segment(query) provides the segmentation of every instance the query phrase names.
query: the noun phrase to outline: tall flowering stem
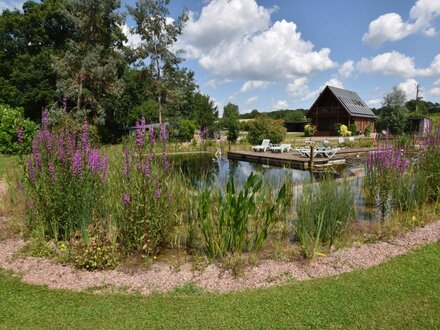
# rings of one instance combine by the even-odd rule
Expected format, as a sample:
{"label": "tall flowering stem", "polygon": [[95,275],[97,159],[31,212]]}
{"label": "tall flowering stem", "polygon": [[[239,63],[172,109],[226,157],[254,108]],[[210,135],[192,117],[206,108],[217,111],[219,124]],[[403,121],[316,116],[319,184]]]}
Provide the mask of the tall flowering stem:
{"label": "tall flowering stem", "polygon": [[32,151],[24,165],[23,177],[19,180],[23,183],[23,193],[27,203],[34,206],[27,210],[27,226],[31,230],[37,227],[43,227],[47,236],[56,239],[68,240],[76,231],[85,232],[87,227],[92,221],[92,215],[102,209],[102,197],[106,184],[108,157],[101,154],[99,150],[91,148],[91,143],[89,136],[88,123],[84,123],[80,133],[68,129],[56,131],[51,131],[47,119],[47,113],[43,110],[41,129],[34,137],[32,145]]}
{"label": "tall flowering stem", "polygon": [[[169,201],[173,199],[173,190],[170,183],[171,177],[169,169],[171,165],[166,152],[168,133],[165,125],[161,125],[159,135],[160,147],[156,143],[154,125],[146,125],[144,118],[136,122],[135,138],[127,140],[124,146],[124,159],[122,166],[120,179],[123,187],[120,191],[120,213],[117,218],[121,244],[129,251],[137,251],[147,254],[156,253],[163,247],[172,225],[175,215],[174,211],[175,205]],[[156,154],[157,148],[161,148],[161,153]]]}

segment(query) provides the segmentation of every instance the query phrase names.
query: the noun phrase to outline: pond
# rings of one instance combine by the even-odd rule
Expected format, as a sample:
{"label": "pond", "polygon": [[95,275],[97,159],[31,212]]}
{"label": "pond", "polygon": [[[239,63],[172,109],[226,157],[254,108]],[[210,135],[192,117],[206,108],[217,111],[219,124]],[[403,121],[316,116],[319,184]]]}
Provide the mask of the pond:
{"label": "pond", "polygon": [[[181,171],[186,178],[197,188],[207,186],[221,187],[225,185],[229,177],[232,176],[237,186],[242,186],[248,177],[253,172],[262,176],[264,184],[269,184],[275,192],[289,179],[295,185],[300,185],[306,183],[315,182],[323,177],[323,173],[298,170],[299,169],[285,168],[235,160],[231,160],[224,157],[215,157],[214,154],[190,154],[186,155],[171,156],[176,169]],[[360,158],[347,159],[346,164],[331,168],[325,173],[331,175],[335,178],[352,177],[350,181],[353,191],[358,210],[358,214],[357,218],[361,220],[378,220],[377,211],[365,208],[363,197],[361,193],[362,185],[362,176],[364,172],[364,159]]]}

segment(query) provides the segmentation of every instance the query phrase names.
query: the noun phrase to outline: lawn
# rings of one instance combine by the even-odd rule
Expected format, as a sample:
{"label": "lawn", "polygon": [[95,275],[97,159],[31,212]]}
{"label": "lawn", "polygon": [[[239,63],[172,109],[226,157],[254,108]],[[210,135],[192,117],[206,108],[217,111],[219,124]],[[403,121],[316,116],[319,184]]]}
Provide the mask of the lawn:
{"label": "lawn", "polygon": [[223,295],[199,292],[190,287],[170,294],[158,294],[148,297],[130,294],[105,294],[77,293],[53,290],[21,283],[18,279],[5,272],[0,272],[0,328],[10,329],[19,328],[73,328],[77,329],[94,328],[116,329],[127,328],[189,328],[326,328],[371,328],[432,329],[440,327],[440,242],[411,253],[398,257],[387,263],[367,270],[361,270],[334,277],[302,282],[295,282],[268,289],[261,289]]}

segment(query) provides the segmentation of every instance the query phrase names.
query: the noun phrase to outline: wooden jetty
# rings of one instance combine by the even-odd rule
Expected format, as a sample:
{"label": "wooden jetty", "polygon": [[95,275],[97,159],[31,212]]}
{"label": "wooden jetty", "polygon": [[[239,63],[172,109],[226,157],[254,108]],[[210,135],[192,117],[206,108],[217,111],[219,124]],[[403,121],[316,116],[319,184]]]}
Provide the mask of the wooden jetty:
{"label": "wooden jetty", "polygon": [[[229,151],[227,155],[229,159],[238,160],[269,165],[284,167],[288,167],[303,170],[311,170],[310,166],[311,158],[300,156],[298,152],[294,151],[283,153],[262,152],[248,151]],[[340,164],[347,158],[366,156],[369,151],[374,150],[374,148],[345,148],[339,150],[335,156],[330,159],[323,157],[315,157],[312,161],[315,166],[319,168],[325,167],[327,165]]]}

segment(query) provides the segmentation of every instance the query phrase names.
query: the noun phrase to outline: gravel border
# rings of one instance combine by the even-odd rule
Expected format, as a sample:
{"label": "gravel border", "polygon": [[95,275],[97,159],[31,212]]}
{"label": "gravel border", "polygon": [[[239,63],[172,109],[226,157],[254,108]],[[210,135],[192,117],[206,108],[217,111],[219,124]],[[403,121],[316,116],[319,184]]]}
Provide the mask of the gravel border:
{"label": "gravel border", "polygon": [[[235,278],[230,271],[226,271],[213,264],[200,271],[194,271],[191,263],[184,263],[177,272],[170,264],[162,262],[156,262],[148,269],[137,269],[131,273],[127,273],[117,270],[110,270],[95,272],[77,269],[70,265],[63,265],[48,259],[32,257],[16,257],[16,254],[26,242],[17,238],[0,241],[0,268],[10,270],[20,275],[22,280],[27,283],[43,285],[53,289],[66,289],[74,291],[82,291],[88,289],[99,291],[111,289],[138,292],[147,295],[153,292],[166,292],[188,283],[192,283],[207,291],[222,292],[238,291],[251,288],[268,287],[294,279],[299,281],[322,277],[335,275],[380,264],[395,256],[403,254],[420,246],[440,242],[440,220],[423,227],[419,228],[397,237],[387,242],[380,242],[342,249],[334,252],[324,257],[318,257],[311,261],[280,262],[271,260],[265,260],[257,266],[247,268],[242,276]],[[2,218],[0,224],[4,223],[6,219]],[[0,181],[0,192],[2,191]]]}

